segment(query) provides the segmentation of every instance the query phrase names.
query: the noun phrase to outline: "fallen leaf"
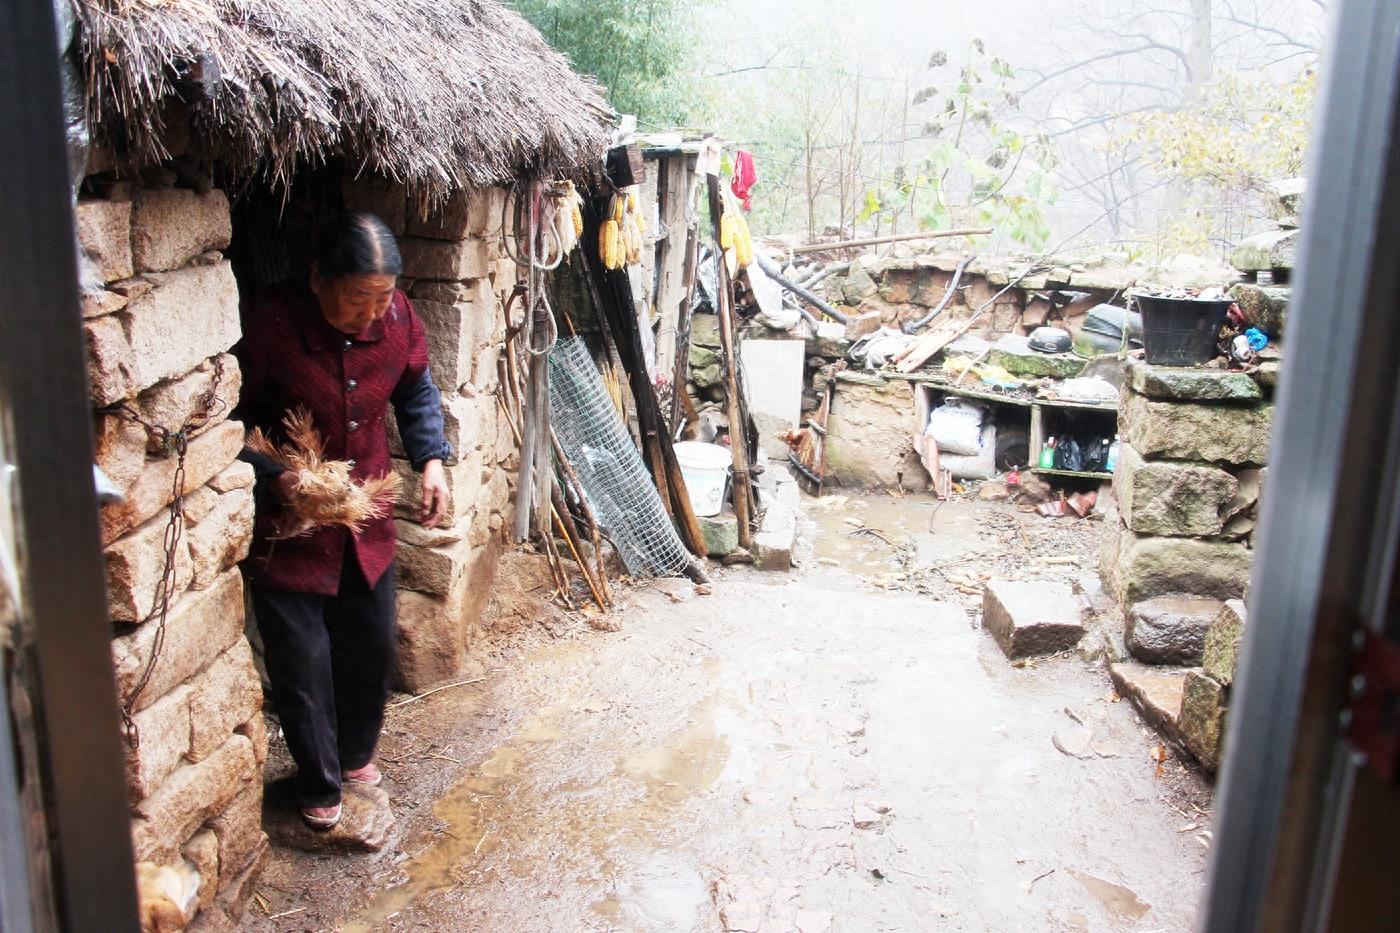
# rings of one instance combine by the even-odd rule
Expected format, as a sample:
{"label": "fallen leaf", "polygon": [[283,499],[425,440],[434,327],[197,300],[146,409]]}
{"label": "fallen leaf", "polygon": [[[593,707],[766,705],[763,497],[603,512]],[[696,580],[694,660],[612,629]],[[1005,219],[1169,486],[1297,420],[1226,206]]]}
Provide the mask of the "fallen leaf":
{"label": "fallen leaf", "polygon": [[1164,745],[1158,745],[1151,750],[1150,756],[1156,763],[1154,777],[1159,778],[1162,776],[1164,763],[1167,759],[1167,753]]}

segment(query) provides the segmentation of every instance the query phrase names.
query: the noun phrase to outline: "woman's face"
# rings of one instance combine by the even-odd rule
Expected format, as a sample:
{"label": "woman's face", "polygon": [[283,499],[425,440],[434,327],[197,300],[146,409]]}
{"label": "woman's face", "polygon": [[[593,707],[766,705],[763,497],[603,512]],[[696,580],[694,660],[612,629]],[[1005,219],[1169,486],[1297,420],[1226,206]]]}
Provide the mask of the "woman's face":
{"label": "woman's face", "polygon": [[318,271],[313,269],[310,281],[312,291],[317,296],[322,314],[333,327],[348,334],[357,334],[382,317],[389,309],[397,284],[395,276],[384,274],[359,275],[327,280],[322,278]]}

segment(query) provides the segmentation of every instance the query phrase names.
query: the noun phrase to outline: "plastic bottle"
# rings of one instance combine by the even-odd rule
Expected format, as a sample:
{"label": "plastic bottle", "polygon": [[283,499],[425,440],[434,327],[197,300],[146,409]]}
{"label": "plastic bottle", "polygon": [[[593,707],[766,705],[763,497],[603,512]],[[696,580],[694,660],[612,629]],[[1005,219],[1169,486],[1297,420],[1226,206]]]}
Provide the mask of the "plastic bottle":
{"label": "plastic bottle", "polygon": [[1039,467],[1043,469],[1049,469],[1053,468],[1054,462],[1054,452],[1056,444],[1056,437],[1050,436],[1042,448],[1039,459]]}
{"label": "plastic bottle", "polygon": [[1106,471],[1111,473],[1115,471],[1120,449],[1120,442],[1119,438],[1116,434],[1113,440],[1109,447],[1106,465]]}

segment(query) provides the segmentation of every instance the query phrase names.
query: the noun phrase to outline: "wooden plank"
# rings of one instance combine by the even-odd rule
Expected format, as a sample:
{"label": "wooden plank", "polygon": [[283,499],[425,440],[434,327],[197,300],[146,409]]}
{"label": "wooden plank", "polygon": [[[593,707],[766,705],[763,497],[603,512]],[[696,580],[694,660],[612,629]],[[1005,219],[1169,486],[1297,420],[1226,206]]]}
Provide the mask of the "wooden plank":
{"label": "wooden plank", "polygon": [[657,320],[656,348],[657,374],[671,374],[676,368],[678,327],[683,303],[688,300],[689,290],[686,280],[687,249],[690,232],[688,221],[689,206],[693,201],[693,159],[684,155],[659,160],[658,183],[658,240],[656,246],[657,282],[655,300]]}
{"label": "wooden plank", "polygon": [[1033,467],[1030,471],[1037,474],[1091,479],[1110,480],[1114,477],[1112,473],[1080,471]]}
{"label": "wooden plank", "polygon": [[920,337],[896,357],[896,369],[900,372],[911,372],[919,368],[929,359],[941,351],[966,330],[966,322],[949,320],[943,322],[928,333]]}

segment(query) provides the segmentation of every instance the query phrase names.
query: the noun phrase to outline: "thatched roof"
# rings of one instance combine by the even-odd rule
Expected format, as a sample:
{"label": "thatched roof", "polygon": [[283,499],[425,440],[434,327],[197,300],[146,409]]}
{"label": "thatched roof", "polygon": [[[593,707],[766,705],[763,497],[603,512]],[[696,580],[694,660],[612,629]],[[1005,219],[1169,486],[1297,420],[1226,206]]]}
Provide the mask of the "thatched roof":
{"label": "thatched roof", "polygon": [[523,175],[575,174],[593,169],[606,144],[611,113],[595,85],[577,75],[525,20],[495,0],[75,0],[81,23],[80,51],[89,97],[89,112],[99,136],[130,162],[148,164],[165,159],[163,116],[173,98],[187,103],[194,133],[233,171],[287,180],[298,163],[343,156],[354,171],[371,171],[403,182],[425,195],[440,196],[453,189],[499,183]]}

